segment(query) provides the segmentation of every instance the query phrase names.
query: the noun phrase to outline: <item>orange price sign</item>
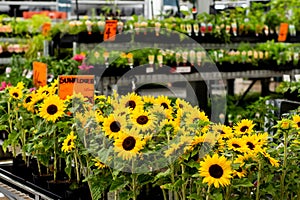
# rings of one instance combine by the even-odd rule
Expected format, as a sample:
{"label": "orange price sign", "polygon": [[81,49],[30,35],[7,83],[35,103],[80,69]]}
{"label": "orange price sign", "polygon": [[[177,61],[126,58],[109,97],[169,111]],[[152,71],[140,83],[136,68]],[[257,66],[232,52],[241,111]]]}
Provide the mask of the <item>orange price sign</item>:
{"label": "orange price sign", "polygon": [[115,20],[106,20],[105,28],[104,33],[104,41],[114,41],[115,39],[116,34],[117,30],[117,22],[119,21]]}
{"label": "orange price sign", "polygon": [[45,36],[47,36],[49,33],[51,29],[51,23],[47,22],[45,22],[42,26],[42,34]]}
{"label": "orange price sign", "polygon": [[286,41],[287,36],[288,32],[288,27],[289,27],[288,23],[282,23],[281,22],[279,31],[278,40],[279,42],[283,42]]}
{"label": "orange price sign", "polygon": [[73,93],[77,93],[76,94],[80,93],[92,103],[94,102],[94,75],[60,75],[59,78],[59,95],[61,99],[66,99],[68,95],[69,96],[73,95]]}
{"label": "orange price sign", "polygon": [[33,83],[36,88],[40,88],[38,87],[43,86],[47,85],[47,64],[40,62],[35,61],[34,63],[33,61]]}

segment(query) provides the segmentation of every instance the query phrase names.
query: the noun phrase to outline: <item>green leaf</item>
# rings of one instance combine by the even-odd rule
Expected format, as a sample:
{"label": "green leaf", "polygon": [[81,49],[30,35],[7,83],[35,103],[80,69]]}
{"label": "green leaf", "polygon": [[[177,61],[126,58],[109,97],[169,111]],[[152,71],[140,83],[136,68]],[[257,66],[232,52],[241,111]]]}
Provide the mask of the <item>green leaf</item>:
{"label": "green leaf", "polygon": [[115,191],[119,189],[123,188],[130,183],[128,182],[130,181],[126,180],[127,179],[123,176],[120,177],[118,177],[115,181],[114,179],[110,187],[109,191]]}
{"label": "green leaf", "polygon": [[9,126],[5,125],[0,125],[0,130],[7,130],[7,127]]}
{"label": "green leaf", "polygon": [[170,169],[168,168],[166,171],[158,173],[155,177],[155,180],[160,179],[164,177],[166,177],[170,175],[171,173]]}
{"label": "green leaf", "polygon": [[212,199],[217,200],[223,200],[223,196],[222,193],[215,193],[212,195]]}
{"label": "green leaf", "polygon": [[235,188],[242,187],[253,187],[253,184],[247,179],[237,179],[233,184],[234,189]]}
{"label": "green leaf", "polygon": [[138,184],[141,186],[153,181],[154,177],[153,179],[153,176],[146,174],[141,174],[140,176],[139,174],[137,181],[138,179]]}
{"label": "green leaf", "polygon": [[133,195],[133,192],[131,191],[123,191],[121,192],[120,192],[119,196],[120,200],[125,200],[132,199]]}
{"label": "green leaf", "polygon": [[198,195],[199,194],[194,193],[190,195],[186,198],[190,199],[199,200],[204,199],[202,198]]}

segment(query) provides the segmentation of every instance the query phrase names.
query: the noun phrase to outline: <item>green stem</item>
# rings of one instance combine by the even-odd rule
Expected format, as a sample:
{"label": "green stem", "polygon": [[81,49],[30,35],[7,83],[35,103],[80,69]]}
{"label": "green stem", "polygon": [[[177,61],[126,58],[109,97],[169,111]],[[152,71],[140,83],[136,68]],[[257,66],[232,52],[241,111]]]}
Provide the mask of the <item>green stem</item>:
{"label": "green stem", "polygon": [[230,185],[226,187],[226,191],[225,200],[230,200],[231,193],[231,189]]}
{"label": "green stem", "polygon": [[132,188],[133,196],[133,200],[136,200],[137,198],[138,193],[137,190],[138,189],[137,180],[138,175],[136,174],[134,170],[135,170],[135,164],[134,166],[135,159],[132,159],[132,176],[131,174],[132,182]]}
{"label": "green stem", "polygon": [[258,162],[259,165],[257,177],[257,181],[256,196],[256,200],[259,200],[260,198],[260,183],[261,185],[260,181],[261,177],[262,163],[260,159]]}
{"label": "green stem", "polygon": [[132,174],[132,186],[133,196],[133,200],[136,200],[137,198],[137,182],[136,178],[137,178],[136,174]]}
{"label": "green stem", "polygon": [[37,158],[38,171],[39,175],[42,175],[41,171],[41,167],[39,159]]}
{"label": "green stem", "polygon": [[[186,186],[184,176],[182,176],[182,180],[184,184],[182,184],[182,200],[186,200]],[[185,172],[185,167],[182,163],[181,166],[182,174],[186,173]]]}
{"label": "green stem", "polygon": [[197,196],[200,196],[201,191],[201,187],[200,189],[199,184],[197,184],[196,189]]}
{"label": "green stem", "polygon": [[[8,117],[9,129],[9,133],[12,133],[13,129],[11,115],[11,105],[9,101],[7,103],[8,110],[7,114],[8,112]],[[13,157],[16,157],[16,153],[15,144],[11,144],[12,146],[12,151]]]}
{"label": "green stem", "polygon": [[[172,161],[170,157],[169,161],[171,173],[171,180],[173,186],[175,183],[175,172],[174,163],[173,165]],[[168,143],[168,147],[169,147],[171,138],[170,137],[170,132],[168,131],[166,131],[167,139]],[[174,193],[174,200],[178,200],[178,194],[175,190]]]}
{"label": "green stem", "polygon": [[167,200],[167,195],[165,190],[163,188],[162,191],[164,200]]}
{"label": "green stem", "polygon": [[57,154],[56,147],[57,149],[56,138],[56,131],[54,131],[54,140],[55,138],[54,147],[54,181],[56,181],[57,171]]}
{"label": "green stem", "polygon": [[[175,171],[174,166],[172,163],[170,167],[171,171],[171,177],[172,185],[176,184],[175,183]],[[174,200],[178,200],[178,195],[176,191],[174,191]]]}
{"label": "green stem", "polygon": [[78,157],[78,153],[76,148],[75,150],[74,157],[75,162],[76,174],[76,178],[78,184],[80,181],[79,169],[77,157]]}
{"label": "green stem", "polygon": [[207,200],[209,200],[210,190],[211,186],[209,185],[207,190],[206,199]]}
{"label": "green stem", "polygon": [[286,173],[287,159],[287,152],[288,136],[288,132],[284,132],[284,152],[283,165],[283,169],[281,179],[280,186],[281,184],[281,199],[284,199],[285,191],[285,182],[284,184],[285,180]]}

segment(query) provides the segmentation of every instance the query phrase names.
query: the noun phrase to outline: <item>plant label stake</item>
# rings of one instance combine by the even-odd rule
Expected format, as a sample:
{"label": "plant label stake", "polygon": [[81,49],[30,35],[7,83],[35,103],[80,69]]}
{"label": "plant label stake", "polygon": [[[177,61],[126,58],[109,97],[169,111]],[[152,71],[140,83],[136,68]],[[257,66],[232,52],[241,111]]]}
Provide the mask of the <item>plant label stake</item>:
{"label": "plant label stake", "polygon": [[104,41],[114,41],[115,39],[116,34],[117,30],[117,20],[106,20],[105,25],[104,37]]}

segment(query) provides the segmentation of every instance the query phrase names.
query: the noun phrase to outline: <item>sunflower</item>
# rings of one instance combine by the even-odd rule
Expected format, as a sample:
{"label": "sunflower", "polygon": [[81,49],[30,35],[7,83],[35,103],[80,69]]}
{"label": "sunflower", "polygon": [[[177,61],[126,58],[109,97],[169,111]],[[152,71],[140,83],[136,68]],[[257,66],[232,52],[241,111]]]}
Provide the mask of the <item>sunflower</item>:
{"label": "sunflower", "polygon": [[52,88],[52,91],[55,91],[55,93],[58,87],[58,79],[59,78],[55,79],[54,80],[50,85],[51,90]]}
{"label": "sunflower", "polygon": [[185,122],[191,124],[196,122],[200,120],[206,122],[210,121],[209,120],[207,116],[206,117],[205,112],[201,111],[196,107],[195,107],[188,113],[187,113],[186,117]]}
{"label": "sunflower", "polygon": [[209,144],[209,145],[213,144],[216,138],[212,136],[214,135],[210,134],[205,134],[207,133],[203,134],[202,136],[196,136],[194,137],[192,142],[191,143],[192,146],[197,146],[195,145],[206,143],[204,144]]}
{"label": "sunflower", "polygon": [[258,144],[262,146],[266,144],[267,144],[268,137],[268,133],[266,131],[265,133],[261,133],[257,134]]}
{"label": "sunflower", "polygon": [[110,138],[118,136],[118,132],[119,134],[121,130],[125,128],[126,124],[126,122],[124,118],[113,114],[110,114],[108,117],[103,119],[103,130],[105,131],[105,135],[106,135]]}
{"label": "sunflower", "polygon": [[104,121],[103,113],[100,109],[96,109],[95,112],[95,116],[96,122],[101,123]]}
{"label": "sunflower", "polygon": [[131,117],[131,121],[132,121],[134,126],[139,130],[143,131],[150,131],[154,129],[155,128],[155,124],[154,122],[156,119],[154,115],[153,115],[149,112],[142,110],[136,110],[132,113]]}
{"label": "sunflower", "polygon": [[246,176],[247,172],[246,170],[241,167],[240,166],[237,170],[233,170],[233,177],[237,177],[242,178]]}
{"label": "sunflower", "polygon": [[272,166],[279,167],[279,161],[274,158],[271,157],[269,153],[268,154],[264,148],[261,152],[260,150],[260,152],[264,157],[268,159]]}
{"label": "sunflower", "polygon": [[[139,96],[135,93],[130,93],[125,96],[122,96],[119,101],[120,102],[120,106],[123,107],[128,107],[132,110],[138,109],[142,109],[144,104],[142,100],[141,96]],[[118,109],[120,107],[114,107],[114,109]]]}
{"label": "sunflower", "polygon": [[300,116],[298,115],[294,115],[292,119],[294,123],[294,126],[293,127],[299,130],[300,128]]}
{"label": "sunflower", "polygon": [[231,138],[233,137],[233,133],[231,127],[225,125],[219,124],[215,124],[211,126],[212,131],[217,134],[220,136],[218,137],[225,138]]}
{"label": "sunflower", "polygon": [[24,99],[23,103],[23,107],[27,109],[28,111],[33,112],[34,112],[34,106],[33,102],[34,96],[36,94],[32,93],[31,94],[27,94]]}
{"label": "sunflower", "polygon": [[256,154],[260,151],[262,150],[261,145],[259,144],[257,135],[252,135],[250,136],[243,136],[242,139],[245,143],[248,149],[247,150],[248,153]]}
{"label": "sunflower", "polygon": [[22,89],[21,89],[17,87],[11,87],[13,88],[9,88],[9,95],[14,99],[18,100],[22,98],[23,96],[23,94]]}
{"label": "sunflower", "polygon": [[270,156],[269,155],[268,159],[272,166],[277,167],[279,167],[279,161],[274,158],[273,158]]}
{"label": "sunflower", "polygon": [[173,119],[172,112],[173,111],[169,109],[165,109],[161,106],[154,104],[152,107],[147,110],[148,112],[152,113],[160,119],[171,119],[169,120]]}
{"label": "sunflower", "polygon": [[278,122],[277,126],[281,129],[286,129],[284,130],[291,128],[293,123],[294,122],[289,119],[282,119],[282,120]]}
{"label": "sunflower", "polygon": [[115,148],[115,152],[117,152],[117,156],[122,158],[124,160],[130,160],[138,155],[143,148],[145,144],[146,143],[142,140],[142,136],[138,134],[137,133],[135,130],[130,130],[125,131],[121,131],[118,136],[114,143]]}
{"label": "sunflower", "polygon": [[234,161],[235,164],[240,164],[240,167],[243,167],[247,161],[252,160],[250,159],[255,160],[257,159],[255,155],[254,157],[252,154],[245,153],[242,155],[237,155],[237,157]]}
{"label": "sunflower", "polygon": [[177,152],[176,151],[180,149],[182,144],[180,143],[172,143],[168,149],[166,151],[165,149],[164,155],[167,159],[169,157],[173,154]]}
{"label": "sunflower", "polygon": [[165,109],[172,109],[171,104],[171,100],[166,96],[161,95],[159,96],[155,99],[155,104],[161,106]]}
{"label": "sunflower", "polygon": [[35,95],[41,98],[39,99],[44,99],[49,96],[52,95],[56,94],[55,93],[55,88],[50,87],[47,85],[40,87],[39,88],[36,92],[37,95]]}
{"label": "sunflower", "polygon": [[99,159],[96,158],[91,160],[95,162],[94,166],[98,168],[96,169],[103,169],[107,167],[104,163],[99,160]]}
{"label": "sunflower", "polygon": [[48,121],[50,121],[55,122],[58,118],[63,116],[66,108],[63,100],[60,99],[59,96],[55,95],[52,95],[50,96],[44,100],[43,104],[40,106],[39,110],[39,114],[40,116]]}
{"label": "sunflower", "polygon": [[78,137],[76,136],[75,136],[73,131],[70,132],[70,133],[64,141],[62,145],[62,151],[65,152],[69,152],[76,147],[75,146],[74,140]]}
{"label": "sunflower", "polygon": [[87,102],[88,100],[87,98],[82,95],[82,93],[78,93],[74,92],[71,96],[69,94],[67,97],[65,101],[69,102],[73,102],[73,104],[76,103],[80,103]]}
{"label": "sunflower", "polygon": [[21,82],[18,82],[16,88],[22,90],[24,89],[24,84],[21,80]]}
{"label": "sunflower", "polygon": [[175,102],[174,108],[176,109],[174,110],[182,109],[186,111],[191,109],[192,107],[189,102],[186,101],[182,99],[178,98],[177,98]]}
{"label": "sunflower", "polygon": [[143,102],[147,105],[153,105],[155,103],[155,99],[154,96],[149,95],[147,96],[142,96],[142,98]]}
{"label": "sunflower", "polygon": [[234,128],[235,133],[239,135],[244,134],[250,134],[252,132],[253,128],[255,125],[252,120],[244,119],[242,120],[235,125]]}
{"label": "sunflower", "polygon": [[229,150],[237,151],[241,152],[245,152],[247,147],[245,141],[244,141],[240,138],[232,138],[227,141],[227,146]]}
{"label": "sunflower", "polygon": [[174,120],[165,119],[161,121],[159,127],[163,127],[168,129],[173,135],[176,135],[180,127],[177,124]]}
{"label": "sunflower", "polygon": [[199,168],[200,176],[204,176],[203,183],[207,182],[209,186],[210,185],[214,184],[214,185],[217,189],[221,185],[222,187],[230,184],[230,179],[232,178],[231,174],[232,172],[230,162],[223,156],[219,157],[217,156],[219,155],[215,154],[211,157],[209,155],[204,159],[205,160],[200,162],[200,170]]}

